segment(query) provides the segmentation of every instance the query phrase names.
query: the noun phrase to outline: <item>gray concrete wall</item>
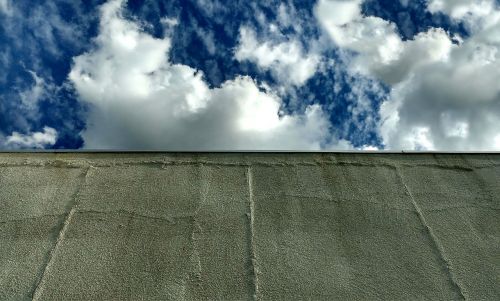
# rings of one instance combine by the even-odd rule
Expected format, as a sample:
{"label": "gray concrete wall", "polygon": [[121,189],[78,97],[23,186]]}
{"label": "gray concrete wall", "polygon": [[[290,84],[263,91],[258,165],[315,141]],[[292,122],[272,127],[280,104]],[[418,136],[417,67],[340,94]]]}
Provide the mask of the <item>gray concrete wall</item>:
{"label": "gray concrete wall", "polygon": [[500,300],[500,155],[492,154],[289,154],[237,153],[233,154],[171,153],[0,153],[0,300],[336,300]]}

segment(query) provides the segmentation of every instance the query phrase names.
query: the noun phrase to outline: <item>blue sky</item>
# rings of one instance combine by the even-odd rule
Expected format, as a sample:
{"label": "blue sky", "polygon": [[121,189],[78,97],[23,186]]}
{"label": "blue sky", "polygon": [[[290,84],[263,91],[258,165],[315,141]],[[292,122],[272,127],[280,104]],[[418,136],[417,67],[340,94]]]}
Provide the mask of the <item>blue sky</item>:
{"label": "blue sky", "polygon": [[90,1],[56,0],[43,2],[0,0],[0,147],[4,149],[33,148],[51,148],[201,150],[311,150],[324,149],[463,150],[500,150],[500,3],[496,0],[315,0],[307,1],[131,0]]}

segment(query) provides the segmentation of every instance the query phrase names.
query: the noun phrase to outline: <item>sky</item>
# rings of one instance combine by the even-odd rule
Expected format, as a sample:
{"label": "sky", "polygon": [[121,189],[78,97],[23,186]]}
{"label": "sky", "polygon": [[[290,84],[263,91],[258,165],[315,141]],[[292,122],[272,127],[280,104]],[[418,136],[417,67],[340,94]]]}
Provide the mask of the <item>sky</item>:
{"label": "sky", "polygon": [[290,0],[286,1],[200,0],[48,0],[44,1],[0,0],[0,149],[185,150],[386,150],[447,151],[500,151],[500,0]]}

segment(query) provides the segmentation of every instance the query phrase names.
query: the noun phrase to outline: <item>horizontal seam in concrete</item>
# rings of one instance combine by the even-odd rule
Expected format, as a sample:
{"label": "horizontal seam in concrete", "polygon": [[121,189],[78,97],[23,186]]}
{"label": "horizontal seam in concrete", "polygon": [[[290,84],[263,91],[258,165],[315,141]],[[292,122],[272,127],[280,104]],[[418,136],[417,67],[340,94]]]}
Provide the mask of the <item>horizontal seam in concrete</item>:
{"label": "horizontal seam in concrete", "polygon": [[43,292],[45,279],[47,274],[50,270],[54,262],[55,256],[57,251],[65,237],[68,228],[74,214],[75,213],[79,195],[81,189],[85,184],[89,171],[91,167],[89,166],[82,174],[82,178],[81,182],[79,186],[76,190],[74,195],[71,201],[72,202],[70,211],[69,211],[64,220],[56,241],[53,247],[50,251],[41,275],[37,283],[36,284],[32,294],[32,300],[34,301],[39,300]]}
{"label": "horizontal seam in concrete", "polygon": [[[131,218],[144,219],[149,219],[156,220],[164,222],[175,223],[175,220],[185,219],[187,218],[191,219],[195,218],[195,214],[181,214],[164,217],[147,215],[123,209],[118,209],[120,210],[112,211],[86,210],[77,210],[73,213],[78,214],[124,214]],[[0,221],[0,224],[12,223],[19,222],[23,222],[29,220],[34,220],[42,218],[67,216],[67,213],[62,213],[60,214],[50,214],[20,218],[16,219],[4,220]]]}
{"label": "horizontal seam in concrete", "polygon": [[176,220],[180,220],[184,219],[195,220],[195,214],[180,214],[163,217],[159,216],[155,216],[143,214],[123,209],[117,209],[119,210],[110,211],[88,210],[78,210],[74,213],[81,214],[97,214],[108,215],[106,214],[114,215],[118,215],[123,214],[130,218],[141,219],[154,220],[163,222],[167,222],[171,224],[175,223]]}
{"label": "horizontal seam in concrete", "polygon": [[498,208],[487,206],[467,205],[469,206],[453,206],[441,208],[428,209],[427,211],[432,212],[436,212],[452,210],[461,209],[477,209],[492,210],[496,211],[500,210],[500,208]]}
{"label": "horizontal seam in concrete", "polygon": [[[359,203],[378,205],[383,208],[398,211],[403,211],[414,212],[414,210],[410,208],[400,208],[383,203],[371,201],[369,200],[358,198],[344,199],[328,198],[311,196],[291,194],[278,194],[274,195],[270,194],[271,196],[276,197],[289,197],[299,199],[304,199],[319,200],[317,201],[332,203],[340,205],[350,205],[359,206]],[[355,205],[350,203],[355,202]]]}
{"label": "horizontal seam in concrete", "polygon": [[433,229],[429,225],[420,207],[417,203],[405,181],[403,176],[399,168],[396,168],[396,171],[415,209],[420,221],[424,227],[434,245],[434,247],[437,251],[444,263],[452,284],[456,291],[464,300],[468,300],[463,289],[453,271],[453,269],[450,261],[447,257],[443,247],[438,238],[434,233]]}
{"label": "horizontal seam in concrete", "polygon": [[30,216],[19,218],[5,220],[1,220],[0,223],[1,224],[12,223],[19,222],[23,222],[31,220],[35,220],[45,218],[57,218],[68,215],[66,214],[68,213],[63,213],[59,214],[47,214],[35,216]]}
{"label": "horizontal seam in concrete", "polygon": [[[12,163],[4,162],[0,162],[0,167],[30,167],[53,168],[67,168],[71,169],[78,168],[83,168],[91,166],[97,168],[127,167],[128,166],[149,166],[162,168],[166,168],[170,166],[198,166],[200,165],[226,167],[247,167],[251,166],[272,167],[286,167],[309,166],[342,166],[365,167],[384,167],[393,169],[397,167],[392,164],[382,162],[368,163],[341,161],[325,161],[317,160],[313,162],[269,162],[255,161],[247,163],[236,163],[208,161],[164,161],[160,160],[156,161],[130,161],[111,163],[103,163],[96,161],[74,161],[70,162],[60,161],[49,161],[35,162]],[[402,167],[424,167],[441,169],[446,170],[469,171],[470,172],[479,169],[499,167],[500,164],[496,164],[475,166],[447,165],[423,163],[414,163],[412,164],[401,162],[397,164]]]}
{"label": "horizontal seam in concrete", "polygon": [[327,161],[320,161],[319,163],[322,165],[344,166],[361,167],[384,167],[394,169],[398,166],[403,167],[424,167],[440,169],[448,170],[471,171],[475,170],[469,166],[451,165],[438,164],[428,163],[415,163],[409,164],[411,163],[398,162],[397,165],[388,163],[381,162],[371,163],[354,162],[344,161],[337,161],[333,162]]}
{"label": "horizontal seam in concrete", "polygon": [[21,167],[42,168],[50,168],[71,169],[80,169],[89,167],[91,164],[69,165],[57,165],[49,163],[18,163],[8,163],[0,162],[0,168],[12,168]]}

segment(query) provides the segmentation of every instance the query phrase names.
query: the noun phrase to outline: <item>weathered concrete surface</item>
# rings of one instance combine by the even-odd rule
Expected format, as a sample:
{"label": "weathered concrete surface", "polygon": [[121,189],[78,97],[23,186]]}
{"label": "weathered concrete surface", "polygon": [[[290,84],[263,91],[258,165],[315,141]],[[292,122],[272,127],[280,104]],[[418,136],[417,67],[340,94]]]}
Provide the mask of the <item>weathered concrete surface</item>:
{"label": "weathered concrete surface", "polygon": [[199,153],[0,153],[0,300],[333,300],[462,300],[500,300],[500,154],[347,154]]}

